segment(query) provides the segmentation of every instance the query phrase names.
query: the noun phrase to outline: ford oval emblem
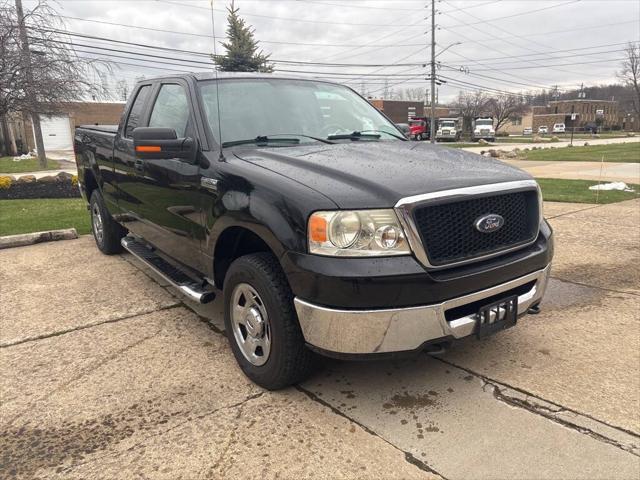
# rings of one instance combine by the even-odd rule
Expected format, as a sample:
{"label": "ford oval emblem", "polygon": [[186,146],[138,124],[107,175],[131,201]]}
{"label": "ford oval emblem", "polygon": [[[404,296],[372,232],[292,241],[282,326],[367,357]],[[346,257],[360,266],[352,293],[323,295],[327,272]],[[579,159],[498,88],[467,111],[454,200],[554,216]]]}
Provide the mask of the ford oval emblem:
{"label": "ford oval emblem", "polygon": [[496,231],[503,227],[505,222],[504,218],[500,215],[496,214],[489,214],[479,217],[474,223],[474,225],[477,230],[482,233],[491,233]]}

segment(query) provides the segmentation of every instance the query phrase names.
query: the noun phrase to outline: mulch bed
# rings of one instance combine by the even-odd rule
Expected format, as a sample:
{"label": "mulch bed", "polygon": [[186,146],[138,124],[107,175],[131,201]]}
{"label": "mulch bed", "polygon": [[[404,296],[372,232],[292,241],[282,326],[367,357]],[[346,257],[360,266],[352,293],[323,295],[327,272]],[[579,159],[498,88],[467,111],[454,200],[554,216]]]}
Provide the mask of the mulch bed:
{"label": "mulch bed", "polygon": [[73,185],[71,181],[44,182],[18,183],[16,182],[12,183],[10,187],[5,189],[0,189],[0,199],[33,199],[56,198],[80,198],[80,193],[77,185]]}

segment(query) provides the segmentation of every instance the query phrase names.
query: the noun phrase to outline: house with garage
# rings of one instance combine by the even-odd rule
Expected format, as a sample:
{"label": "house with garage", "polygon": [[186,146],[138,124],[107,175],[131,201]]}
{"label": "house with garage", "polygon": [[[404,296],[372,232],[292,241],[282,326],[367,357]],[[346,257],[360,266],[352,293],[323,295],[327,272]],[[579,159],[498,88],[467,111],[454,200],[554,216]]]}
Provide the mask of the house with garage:
{"label": "house with garage", "polygon": [[[44,105],[40,116],[45,151],[72,151],[75,126],[91,124],[118,124],[125,107],[125,102],[112,102],[80,101],[78,102],[66,102],[58,105],[50,111]],[[24,152],[35,150],[35,142],[33,128],[29,115],[11,115],[10,125],[19,151]]]}

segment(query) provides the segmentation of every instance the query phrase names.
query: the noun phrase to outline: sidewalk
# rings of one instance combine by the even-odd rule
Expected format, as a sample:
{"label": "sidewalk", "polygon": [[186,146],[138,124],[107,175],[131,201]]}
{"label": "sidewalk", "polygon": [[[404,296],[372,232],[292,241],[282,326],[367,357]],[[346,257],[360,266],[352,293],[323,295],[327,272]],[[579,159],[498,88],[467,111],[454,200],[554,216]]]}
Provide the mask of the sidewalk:
{"label": "sidewalk", "polygon": [[[498,142],[480,146],[464,148],[463,150],[474,153],[478,153],[491,149],[507,151],[511,151],[517,148],[520,149],[536,147],[537,148],[560,148],[568,146],[571,142],[569,141],[562,141],[560,142],[547,142],[535,143],[531,142],[527,143],[500,143]],[[574,139],[573,146],[583,146],[586,141],[590,146],[623,143],[635,143],[640,142],[640,136],[634,137],[615,138],[603,139]]]}
{"label": "sidewalk", "polygon": [[619,181],[627,183],[640,183],[640,163],[601,162],[555,161],[536,161],[505,159],[500,159],[504,162],[524,170],[533,176],[537,178],[575,179],[599,181],[600,180],[608,182],[613,181]]}

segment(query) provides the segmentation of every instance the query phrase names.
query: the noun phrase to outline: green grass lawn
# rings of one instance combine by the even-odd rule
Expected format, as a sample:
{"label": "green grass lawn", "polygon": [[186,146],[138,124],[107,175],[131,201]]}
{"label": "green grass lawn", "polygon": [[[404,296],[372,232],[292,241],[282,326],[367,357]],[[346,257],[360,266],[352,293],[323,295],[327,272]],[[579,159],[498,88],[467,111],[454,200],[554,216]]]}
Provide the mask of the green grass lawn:
{"label": "green grass lawn", "polygon": [[78,234],[91,233],[90,217],[83,199],[26,199],[24,200],[0,200],[0,236],[68,228],[76,228]]}
{"label": "green grass lawn", "polygon": [[605,204],[640,198],[640,185],[634,184],[628,184],[629,187],[635,190],[634,192],[614,191],[598,191],[589,190],[589,186],[598,184],[598,182],[585,180],[576,180],[554,179],[536,178],[542,190],[544,201],[568,202],[577,203],[594,203]]}
{"label": "green grass lawn", "polygon": [[604,162],[640,162],[640,143],[623,143],[616,144],[589,146],[559,147],[555,149],[545,149],[525,151],[521,151],[519,158],[523,160],[554,161],[585,161],[600,162],[604,156]]}
{"label": "green grass lawn", "polygon": [[37,158],[28,159],[15,162],[13,161],[13,157],[0,157],[0,174],[10,174],[30,172],[46,170],[54,170],[60,168],[60,164],[56,161],[51,159],[47,159],[47,168],[44,169],[40,166]]}

